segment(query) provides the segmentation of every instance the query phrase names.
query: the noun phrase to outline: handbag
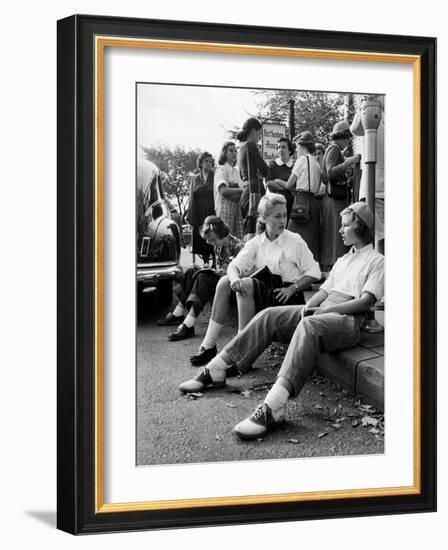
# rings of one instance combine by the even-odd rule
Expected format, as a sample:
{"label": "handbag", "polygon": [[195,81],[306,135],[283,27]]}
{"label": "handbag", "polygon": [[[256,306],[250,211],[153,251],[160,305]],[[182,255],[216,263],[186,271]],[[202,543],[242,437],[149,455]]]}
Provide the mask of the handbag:
{"label": "handbag", "polygon": [[311,197],[310,174],[310,167],[309,158],[306,154],[308,169],[308,186],[309,190],[307,194],[299,191],[295,194],[290,216],[290,219],[297,223],[307,223],[311,221]]}

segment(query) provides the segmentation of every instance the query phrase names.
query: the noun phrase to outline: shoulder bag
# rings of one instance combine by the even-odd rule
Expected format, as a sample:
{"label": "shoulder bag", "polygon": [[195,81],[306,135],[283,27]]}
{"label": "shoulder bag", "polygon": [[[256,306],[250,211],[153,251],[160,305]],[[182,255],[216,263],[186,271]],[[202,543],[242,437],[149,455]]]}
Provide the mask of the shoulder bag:
{"label": "shoulder bag", "polygon": [[293,205],[291,210],[290,219],[297,223],[307,223],[311,221],[311,197],[310,174],[310,164],[308,155],[306,155],[308,171],[308,193],[297,191],[294,197]]}

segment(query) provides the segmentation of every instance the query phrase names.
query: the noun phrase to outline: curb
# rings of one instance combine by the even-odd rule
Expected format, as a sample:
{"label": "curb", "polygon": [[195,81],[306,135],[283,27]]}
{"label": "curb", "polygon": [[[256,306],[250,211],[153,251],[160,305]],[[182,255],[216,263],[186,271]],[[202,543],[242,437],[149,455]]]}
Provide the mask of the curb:
{"label": "curb", "polygon": [[363,333],[359,346],[332,353],[322,353],[319,359],[318,368],[320,372],[330,379],[343,385],[351,395],[359,395],[380,410],[384,410],[384,332],[377,334],[371,334]]}

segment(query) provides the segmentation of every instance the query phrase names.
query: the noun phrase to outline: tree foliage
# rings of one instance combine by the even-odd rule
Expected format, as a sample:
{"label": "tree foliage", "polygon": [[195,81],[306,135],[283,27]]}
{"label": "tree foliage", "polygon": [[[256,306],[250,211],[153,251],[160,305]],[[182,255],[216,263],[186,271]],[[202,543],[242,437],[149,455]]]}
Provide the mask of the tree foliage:
{"label": "tree foliage", "polygon": [[310,131],[314,136],[316,141],[327,146],[329,142],[329,136],[335,123],[344,118],[344,109],[349,94],[284,90],[255,90],[254,94],[258,100],[258,117],[262,120],[284,123],[289,126],[290,99],[294,101],[295,129],[295,135],[306,130]]}
{"label": "tree foliage", "polygon": [[164,145],[158,145],[150,147],[142,147],[143,155],[157,166],[161,172],[165,193],[170,202],[174,202],[182,216],[186,207],[188,199],[191,175],[196,171],[196,161],[200,153],[200,149],[186,149],[180,146],[176,146],[172,147]]}

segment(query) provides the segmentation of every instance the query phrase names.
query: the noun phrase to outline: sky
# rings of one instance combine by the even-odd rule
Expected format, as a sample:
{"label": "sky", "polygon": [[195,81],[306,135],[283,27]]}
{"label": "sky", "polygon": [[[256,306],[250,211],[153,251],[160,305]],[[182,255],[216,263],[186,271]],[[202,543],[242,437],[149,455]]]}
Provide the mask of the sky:
{"label": "sky", "polygon": [[197,148],[211,152],[217,159],[224,141],[229,139],[225,130],[236,126],[240,127],[248,117],[257,113],[256,99],[249,89],[149,84],[138,84],[137,97],[138,134],[137,139],[139,146],[150,146],[161,144],[173,146],[180,145],[186,148]]}

